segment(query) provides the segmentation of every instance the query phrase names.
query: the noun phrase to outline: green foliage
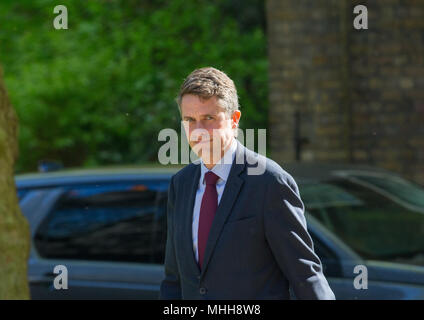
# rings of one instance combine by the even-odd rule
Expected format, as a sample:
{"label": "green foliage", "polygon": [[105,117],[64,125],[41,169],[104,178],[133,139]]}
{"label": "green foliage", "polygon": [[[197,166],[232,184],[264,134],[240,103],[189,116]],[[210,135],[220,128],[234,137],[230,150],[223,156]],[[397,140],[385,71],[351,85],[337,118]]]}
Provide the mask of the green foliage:
{"label": "green foliage", "polygon": [[[17,165],[18,171],[34,170],[39,159],[53,158],[63,161],[65,166],[119,163],[138,163],[157,160],[157,151],[161,144],[157,141],[158,131],[168,127],[180,130],[178,109],[174,99],[183,80],[193,69],[205,66],[213,66],[226,72],[235,82],[239,93],[242,115],[241,128],[265,128],[267,124],[267,75],[266,40],[263,26],[253,18],[251,9],[243,20],[233,6],[228,8],[228,1],[161,0],[139,1],[134,0],[62,1],[68,8],[68,30],[54,30],[53,25],[53,7],[60,3],[44,0],[26,1],[1,1],[0,6],[0,60],[4,67],[6,85],[20,121],[20,156]],[[248,1],[250,7],[264,6],[260,1]]]}

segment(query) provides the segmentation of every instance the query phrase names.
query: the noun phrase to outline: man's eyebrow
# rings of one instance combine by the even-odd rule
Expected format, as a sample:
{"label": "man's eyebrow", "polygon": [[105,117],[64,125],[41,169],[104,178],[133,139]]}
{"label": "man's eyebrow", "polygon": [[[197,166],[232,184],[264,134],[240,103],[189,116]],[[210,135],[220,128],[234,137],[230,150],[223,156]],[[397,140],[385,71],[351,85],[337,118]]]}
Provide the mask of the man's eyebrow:
{"label": "man's eyebrow", "polygon": [[213,114],[203,114],[199,116],[202,117],[209,117],[207,116],[211,117],[215,117],[217,115]]}

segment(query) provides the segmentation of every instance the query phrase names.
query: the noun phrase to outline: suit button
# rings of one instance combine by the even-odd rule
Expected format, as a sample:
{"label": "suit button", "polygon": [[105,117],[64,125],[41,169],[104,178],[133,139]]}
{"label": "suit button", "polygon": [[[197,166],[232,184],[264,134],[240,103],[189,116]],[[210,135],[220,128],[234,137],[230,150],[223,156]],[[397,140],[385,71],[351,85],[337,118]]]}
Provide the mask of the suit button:
{"label": "suit button", "polygon": [[207,290],[205,289],[207,288],[202,287],[199,289],[199,293],[202,295],[205,295]]}

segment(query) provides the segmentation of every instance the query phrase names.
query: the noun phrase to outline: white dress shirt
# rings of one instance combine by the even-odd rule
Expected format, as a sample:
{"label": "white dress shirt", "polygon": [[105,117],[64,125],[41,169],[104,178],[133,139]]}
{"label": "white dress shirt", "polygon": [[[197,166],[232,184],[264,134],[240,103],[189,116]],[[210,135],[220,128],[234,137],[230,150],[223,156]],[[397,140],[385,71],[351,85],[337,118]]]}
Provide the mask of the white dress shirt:
{"label": "white dress shirt", "polygon": [[204,162],[200,159],[201,172],[199,180],[198,188],[196,194],[193,212],[192,226],[192,230],[193,248],[196,260],[198,263],[198,232],[200,209],[202,200],[206,185],[205,186],[204,176],[206,172],[211,171],[216,174],[219,178],[217,182],[216,186],[218,197],[218,206],[221,199],[231,168],[233,162],[235,157],[235,152],[237,147],[237,143],[235,138],[234,138],[229,149],[225,153],[222,159],[210,170],[205,166]]}

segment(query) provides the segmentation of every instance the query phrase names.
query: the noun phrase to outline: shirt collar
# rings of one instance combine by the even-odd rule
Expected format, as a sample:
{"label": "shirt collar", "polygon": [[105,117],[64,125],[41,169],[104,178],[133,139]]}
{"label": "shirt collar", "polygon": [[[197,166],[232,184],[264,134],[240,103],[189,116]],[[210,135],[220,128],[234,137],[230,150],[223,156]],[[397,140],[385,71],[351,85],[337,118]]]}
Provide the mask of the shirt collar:
{"label": "shirt collar", "polygon": [[206,172],[211,171],[221,178],[223,181],[227,181],[235,156],[237,145],[236,138],[233,139],[229,148],[224,155],[216,165],[210,170],[204,164],[203,160],[201,160],[201,173],[200,182],[204,184],[204,176]]}

